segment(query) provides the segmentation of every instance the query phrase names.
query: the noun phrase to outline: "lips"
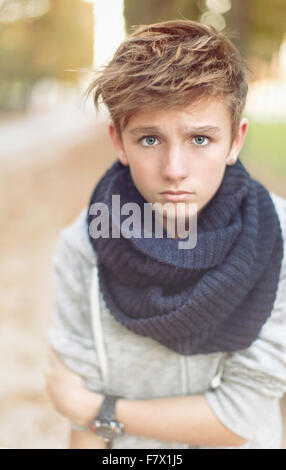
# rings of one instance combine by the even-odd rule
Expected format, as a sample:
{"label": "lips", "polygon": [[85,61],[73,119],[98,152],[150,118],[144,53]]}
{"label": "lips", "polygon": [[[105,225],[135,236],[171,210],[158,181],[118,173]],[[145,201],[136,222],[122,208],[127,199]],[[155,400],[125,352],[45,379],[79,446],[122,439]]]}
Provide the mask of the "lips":
{"label": "lips", "polygon": [[189,198],[189,196],[194,193],[192,193],[184,191],[166,191],[161,193],[167,200],[175,202],[178,201],[183,201]]}
{"label": "lips", "polygon": [[166,191],[161,193],[162,194],[170,194],[174,195],[187,194],[191,194],[190,192],[184,191]]}

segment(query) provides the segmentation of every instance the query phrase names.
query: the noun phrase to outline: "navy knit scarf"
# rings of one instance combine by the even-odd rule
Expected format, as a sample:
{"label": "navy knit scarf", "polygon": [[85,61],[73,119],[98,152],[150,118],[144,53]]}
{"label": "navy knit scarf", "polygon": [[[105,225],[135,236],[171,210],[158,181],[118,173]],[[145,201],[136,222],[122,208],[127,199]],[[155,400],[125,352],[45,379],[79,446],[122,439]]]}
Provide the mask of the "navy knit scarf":
{"label": "navy knit scarf", "polygon": [[[178,249],[179,238],[126,238],[121,234],[120,238],[111,238],[111,222],[109,238],[93,238],[89,232],[89,238],[98,257],[99,285],[107,307],[116,320],[138,335],[150,337],[170,349],[184,355],[234,351],[246,348],[256,339],[261,328],[271,313],[276,296],[283,253],[283,243],[279,220],[269,192],[249,174],[239,159],[235,165],[226,167],[223,180],[216,194],[203,209],[198,220],[197,231],[197,243],[194,249]],[[99,181],[92,194],[89,205],[99,202],[106,204],[111,211],[112,195],[120,195],[121,206],[127,202],[137,202],[142,207],[147,202],[136,189],[131,177],[129,167],[122,165],[118,159]],[[88,228],[95,217],[88,212]]]}

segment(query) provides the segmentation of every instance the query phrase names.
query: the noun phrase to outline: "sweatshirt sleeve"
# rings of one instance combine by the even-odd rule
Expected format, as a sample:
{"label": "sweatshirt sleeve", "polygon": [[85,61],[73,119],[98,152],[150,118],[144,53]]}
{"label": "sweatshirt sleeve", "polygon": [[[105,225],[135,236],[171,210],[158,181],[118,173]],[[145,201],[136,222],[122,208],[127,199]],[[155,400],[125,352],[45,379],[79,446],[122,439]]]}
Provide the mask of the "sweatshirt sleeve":
{"label": "sweatshirt sleeve", "polygon": [[91,391],[102,392],[102,380],[100,367],[97,353],[95,347],[91,323],[90,312],[90,301],[89,294],[91,278],[91,268],[86,259],[80,251],[71,244],[65,228],[61,233],[58,244],[52,259],[53,291],[53,302],[52,323],[48,332],[48,340],[53,349],[57,352],[67,366],[84,379],[86,385]]}
{"label": "sweatshirt sleeve", "polygon": [[[284,256],[282,264],[276,298],[271,315],[262,328],[258,337],[249,348],[227,355],[223,367],[220,384],[213,390],[208,390],[205,396],[214,413],[224,425],[240,436],[247,440],[255,440],[260,432],[266,434],[269,420],[280,414],[279,405],[279,400],[286,391],[286,256],[286,245],[284,241]],[[281,429],[276,431],[281,433]]]}

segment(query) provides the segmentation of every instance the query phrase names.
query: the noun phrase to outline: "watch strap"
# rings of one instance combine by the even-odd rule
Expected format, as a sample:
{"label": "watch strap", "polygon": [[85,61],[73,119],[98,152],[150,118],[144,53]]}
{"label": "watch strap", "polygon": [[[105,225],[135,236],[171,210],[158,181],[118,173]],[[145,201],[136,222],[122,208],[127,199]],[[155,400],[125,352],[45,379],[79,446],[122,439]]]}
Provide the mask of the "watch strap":
{"label": "watch strap", "polygon": [[116,402],[120,397],[118,396],[106,395],[101,406],[98,416],[96,418],[97,420],[116,421],[116,417],[115,406]]}

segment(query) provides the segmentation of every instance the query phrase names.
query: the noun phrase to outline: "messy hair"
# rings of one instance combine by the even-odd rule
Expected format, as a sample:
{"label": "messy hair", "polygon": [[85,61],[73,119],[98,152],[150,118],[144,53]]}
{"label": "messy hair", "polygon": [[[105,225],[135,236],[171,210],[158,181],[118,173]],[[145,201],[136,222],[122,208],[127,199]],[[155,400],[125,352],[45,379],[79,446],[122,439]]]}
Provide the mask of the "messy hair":
{"label": "messy hair", "polygon": [[139,110],[155,107],[164,109],[176,106],[182,106],[206,96],[212,96],[225,99],[225,103],[230,111],[232,126],[232,138],[236,135],[244,108],[248,89],[248,68],[244,60],[235,46],[226,36],[215,29],[190,20],[176,20],[135,27],[132,34],[121,44],[108,64],[98,70],[94,79],[87,90],[88,94],[93,94],[94,103],[97,108],[101,99],[107,107],[119,136],[126,126],[130,118]]}

